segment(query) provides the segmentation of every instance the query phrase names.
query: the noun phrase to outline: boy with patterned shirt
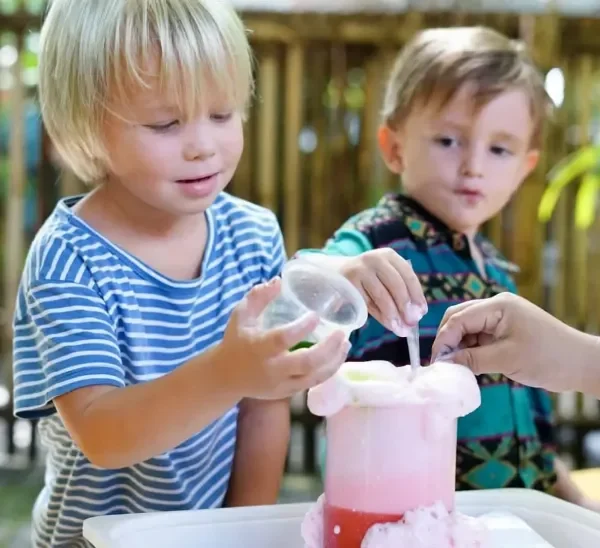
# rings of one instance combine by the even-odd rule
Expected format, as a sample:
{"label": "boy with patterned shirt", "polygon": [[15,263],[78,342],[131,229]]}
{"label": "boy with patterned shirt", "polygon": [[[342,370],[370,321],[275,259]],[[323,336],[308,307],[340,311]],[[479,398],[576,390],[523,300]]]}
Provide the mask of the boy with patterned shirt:
{"label": "boy with patterned shirt", "polygon": [[[468,300],[486,298],[505,291],[517,292],[512,276],[516,269],[479,232],[480,226],[500,212],[538,162],[544,114],[549,104],[541,77],[520,45],[487,28],[427,29],[416,36],[399,55],[388,82],[378,143],[389,170],[402,176],[403,192],[385,196],[375,207],[355,215],[340,228],[323,248],[329,260],[352,280],[346,257],[354,257],[380,249],[390,249],[411,262],[425,292],[429,312],[420,321],[421,359],[424,365],[431,360],[431,346],[444,313],[449,306]],[[569,501],[597,509],[597,502],[586,499],[572,482],[564,464],[556,457],[549,395],[542,390],[527,388],[500,375],[480,375],[482,406],[458,423],[457,490],[520,487],[552,492]],[[401,366],[409,362],[405,325],[390,326],[386,311],[353,334],[350,360],[387,360]],[[354,281],[367,300],[377,301],[364,279]]]}

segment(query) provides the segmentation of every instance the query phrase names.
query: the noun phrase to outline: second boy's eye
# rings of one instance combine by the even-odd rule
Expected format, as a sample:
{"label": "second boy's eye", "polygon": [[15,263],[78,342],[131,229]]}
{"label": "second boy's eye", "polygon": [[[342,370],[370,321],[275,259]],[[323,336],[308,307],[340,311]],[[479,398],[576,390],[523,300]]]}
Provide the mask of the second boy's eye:
{"label": "second boy's eye", "polygon": [[500,146],[491,146],[490,150],[494,155],[501,156],[505,156],[512,155],[512,152],[508,149],[504,147]]}
{"label": "second boy's eye", "polygon": [[434,142],[435,142],[445,148],[449,148],[454,147],[459,145],[459,140],[455,138],[447,136],[437,136],[439,137],[435,137]]}

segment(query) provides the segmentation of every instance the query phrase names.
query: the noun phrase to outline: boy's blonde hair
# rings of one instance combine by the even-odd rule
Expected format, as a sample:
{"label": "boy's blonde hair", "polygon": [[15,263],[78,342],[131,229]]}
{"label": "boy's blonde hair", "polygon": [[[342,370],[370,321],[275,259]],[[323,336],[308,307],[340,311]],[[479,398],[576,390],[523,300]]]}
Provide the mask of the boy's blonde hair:
{"label": "boy's blonde hair", "polygon": [[545,89],[543,78],[527,54],[522,44],[488,28],[482,27],[461,27],[455,28],[428,29],[419,33],[400,53],[392,70],[386,91],[382,116],[385,124],[394,129],[402,122],[413,107],[433,106],[441,110],[464,84],[472,84],[474,91],[474,107],[479,108],[504,91],[516,88],[523,89],[529,97],[533,124],[532,147],[539,147],[543,131],[543,123],[551,106],[551,102]]}
{"label": "boy's blonde hair", "polygon": [[[64,163],[86,182],[98,181],[106,176],[107,162],[102,136],[103,120],[111,101],[129,98],[128,88],[134,85],[150,86],[149,77],[158,76],[159,85],[187,119],[195,115],[206,103],[207,89],[228,100],[232,108],[239,108],[245,113],[253,91],[252,57],[245,29],[240,19],[227,0],[51,0],[41,34],[39,91],[42,116],[49,135]],[[157,64],[158,75],[153,68]]]}

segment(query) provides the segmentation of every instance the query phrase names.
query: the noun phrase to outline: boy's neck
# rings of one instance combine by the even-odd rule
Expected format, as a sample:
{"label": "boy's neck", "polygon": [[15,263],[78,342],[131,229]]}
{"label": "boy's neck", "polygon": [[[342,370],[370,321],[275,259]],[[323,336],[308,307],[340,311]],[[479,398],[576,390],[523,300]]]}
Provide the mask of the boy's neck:
{"label": "boy's neck", "polygon": [[200,273],[200,268],[208,239],[208,226],[205,212],[181,217],[177,219],[170,219],[167,214],[157,212],[150,207],[128,207],[128,199],[120,200],[107,189],[99,187],[74,206],[74,212],[93,228],[113,243],[162,274],[176,280],[187,280],[196,278]]}
{"label": "boy's neck", "polygon": [[460,234],[466,237],[470,246],[475,245],[476,237],[479,232],[480,227],[475,227],[467,229],[454,227],[441,220],[416,198],[404,190],[400,193],[414,202],[441,225],[443,225],[448,231],[456,234]]}
{"label": "boy's neck", "polygon": [[467,240],[469,245],[470,253],[473,260],[480,276],[485,279],[487,278],[485,266],[485,262],[483,254],[479,246],[476,241],[475,237],[476,233],[471,237],[467,236]]}
{"label": "boy's neck", "polygon": [[471,256],[476,266],[478,272],[481,277],[485,279],[486,277],[485,263],[483,254],[477,242],[477,236],[479,232],[479,227],[475,227],[467,230],[457,228],[447,224],[440,219],[431,212],[418,200],[404,191],[403,195],[409,198],[425,211],[430,216],[434,219],[447,230],[452,233],[459,234],[465,237],[470,251]]}

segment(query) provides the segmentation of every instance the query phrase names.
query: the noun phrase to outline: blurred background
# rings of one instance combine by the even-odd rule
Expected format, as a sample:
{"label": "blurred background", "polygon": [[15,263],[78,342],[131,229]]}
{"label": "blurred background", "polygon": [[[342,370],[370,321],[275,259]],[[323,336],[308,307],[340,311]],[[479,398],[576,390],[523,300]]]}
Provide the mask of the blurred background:
{"label": "blurred background", "polygon": [[[600,0],[299,0],[238,0],[256,53],[257,98],[246,126],[246,152],[230,189],[235,194],[271,208],[279,215],[289,253],[306,246],[318,246],[348,216],[372,204],[385,192],[396,187],[397,181],[387,173],[377,153],[375,138],[382,92],[388,69],[399,48],[418,30],[429,27],[483,24],[526,42],[545,76],[547,89],[557,108],[555,118],[546,131],[543,161],[501,216],[488,224],[486,231],[505,254],[522,268],[517,280],[521,294],[578,328],[595,334],[600,331],[600,223],[596,201],[600,179]],[[59,170],[40,120],[36,101],[37,55],[45,0],[0,0],[0,389],[0,547],[28,547],[28,520],[43,477],[43,457],[37,444],[33,424],[12,419],[11,392],[11,319],[16,290],[29,242],[60,196],[86,191],[74,175]],[[574,469],[600,467],[600,402],[572,393],[555,398],[561,451]],[[320,493],[316,455],[320,438],[318,421],[306,412],[302,395],[293,405],[294,430],[282,500],[308,500]],[[570,173],[562,173],[564,189],[546,194],[546,199],[558,198],[555,209],[545,207],[546,223],[537,215],[552,167],[567,160]]]}

